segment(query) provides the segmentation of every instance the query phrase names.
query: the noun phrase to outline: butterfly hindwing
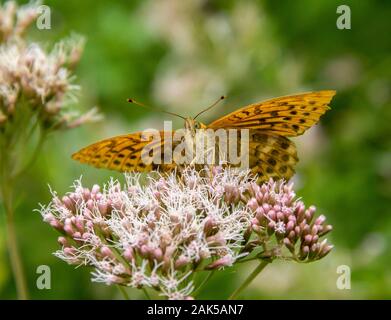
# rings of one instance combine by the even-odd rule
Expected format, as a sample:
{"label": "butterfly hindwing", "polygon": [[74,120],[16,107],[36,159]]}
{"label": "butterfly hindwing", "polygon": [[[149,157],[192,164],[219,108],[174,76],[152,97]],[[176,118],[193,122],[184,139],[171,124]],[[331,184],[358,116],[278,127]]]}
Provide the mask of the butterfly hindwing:
{"label": "butterfly hindwing", "polygon": [[[276,179],[290,179],[294,173],[294,167],[298,160],[295,144],[286,137],[261,130],[250,129],[248,139],[248,167],[253,173],[258,175],[259,181],[266,181],[271,178]],[[236,151],[239,155],[247,149],[242,146],[244,142],[238,129],[237,133],[238,141],[229,141],[229,148],[235,144],[233,143],[238,143]],[[237,165],[243,166],[243,162]],[[233,164],[228,165],[235,166]]]}
{"label": "butterfly hindwing", "polygon": [[258,175],[260,181],[265,181],[270,178],[277,179],[283,179],[287,180],[291,178],[295,172],[294,167],[298,160],[295,144],[287,138],[285,137],[259,130],[250,130],[249,153],[249,166],[252,172]]}

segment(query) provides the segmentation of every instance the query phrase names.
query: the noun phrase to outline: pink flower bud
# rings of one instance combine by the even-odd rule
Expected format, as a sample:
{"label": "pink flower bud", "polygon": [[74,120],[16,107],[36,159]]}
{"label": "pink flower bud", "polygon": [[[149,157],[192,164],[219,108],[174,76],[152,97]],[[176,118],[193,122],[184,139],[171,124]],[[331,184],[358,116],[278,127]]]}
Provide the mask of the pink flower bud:
{"label": "pink flower bud", "polygon": [[95,210],[94,209],[94,201],[91,199],[89,199],[86,204],[86,207],[91,211]]}
{"label": "pink flower bud", "polygon": [[62,196],[62,201],[64,205],[65,205],[68,210],[73,211],[74,209],[74,204],[72,200],[68,196],[64,196],[63,198]]}
{"label": "pink flower bud", "polygon": [[251,221],[251,225],[254,225],[252,226],[257,225],[255,226],[259,225],[259,220],[256,218],[252,218]]}
{"label": "pink flower bud", "polygon": [[288,237],[291,241],[295,241],[296,235],[295,230],[294,232],[293,230],[289,232]]}
{"label": "pink flower bud", "polygon": [[309,234],[307,234],[304,238],[304,243],[308,245],[309,244],[312,242],[313,237]]}
{"label": "pink flower bud", "polygon": [[115,257],[112,251],[109,247],[105,246],[102,246],[100,249],[101,254],[106,257],[114,258]]}
{"label": "pink flower bud", "polygon": [[274,221],[270,221],[268,224],[267,228],[267,232],[269,236],[273,234],[275,230],[276,224]]}
{"label": "pink flower bud", "polygon": [[300,201],[298,203],[297,201],[296,208],[297,219],[300,223],[304,218],[305,212],[305,208],[304,204]]}
{"label": "pink flower bud", "polygon": [[268,188],[267,183],[265,183],[260,187],[260,190],[264,195],[267,191],[268,193]]}
{"label": "pink flower bud", "polygon": [[256,192],[258,193],[255,193],[255,199],[256,199],[258,203],[262,203],[264,199],[264,195],[260,192]]}
{"label": "pink flower bud", "polygon": [[288,223],[286,225],[286,231],[288,232],[292,231],[295,226],[295,223],[292,221],[288,221]]}
{"label": "pink flower bud", "polygon": [[330,225],[325,225],[327,226],[323,226],[323,228],[321,232],[320,231],[319,236],[323,236],[325,235],[331,231],[332,231],[333,227]]}
{"label": "pink flower bud", "polygon": [[86,240],[91,239],[91,235],[92,237],[91,233],[85,232],[87,233],[83,233],[82,235],[82,239]]}
{"label": "pink flower bud", "polygon": [[190,259],[189,258],[184,256],[180,256],[175,262],[175,268],[178,269],[179,269],[186,265],[190,263]]}
{"label": "pink flower bud", "polygon": [[152,257],[158,261],[161,261],[163,258],[163,253],[161,249],[159,248],[157,248],[153,250],[152,253]]}
{"label": "pink flower bud", "polygon": [[91,190],[91,193],[96,194],[99,192],[100,192],[100,186],[96,184],[94,184]]}
{"label": "pink flower bud", "polygon": [[305,235],[310,233],[310,226],[306,224],[301,228],[301,231],[304,236]]}
{"label": "pink flower bud", "polygon": [[[273,210],[271,210],[267,212],[267,216],[271,219],[273,220],[277,220],[277,215],[275,211]],[[265,207],[264,205],[263,207]]]}
{"label": "pink flower bud", "polygon": [[59,238],[58,236],[58,243],[65,247],[68,247],[69,245],[69,244],[68,240],[64,237],[60,236]]}
{"label": "pink flower bud", "polygon": [[150,248],[146,245],[142,245],[139,250],[140,251],[140,255],[144,257],[145,257],[149,256],[150,250]]}
{"label": "pink flower bud", "polygon": [[314,214],[316,210],[316,207],[314,206],[310,206],[305,212],[305,217],[309,224],[312,221]]}
{"label": "pink flower bud", "polygon": [[300,260],[304,260],[308,255],[310,251],[310,248],[307,246],[305,246],[301,248],[300,253]]}
{"label": "pink flower bud", "polygon": [[276,225],[277,224],[273,221],[270,221],[268,224],[268,228],[270,228],[274,230],[274,229]]}
{"label": "pink flower bud", "polygon": [[215,235],[207,237],[207,241],[210,246],[224,246],[226,243],[226,241],[224,237],[221,232],[219,232],[215,234]]}
{"label": "pink flower bud", "polygon": [[125,249],[123,253],[123,255],[128,261],[132,261],[134,259],[133,254],[133,249],[130,247],[129,247]]}
{"label": "pink flower bud", "polygon": [[156,189],[154,192],[153,190],[153,195],[155,198],[159,200],[161,197],[161,192],[157,191]]}
{"label": "pink flower bud", "polygon": [[86,207],[82,212],[82,216],[83,215],[85,219],[90,220],[94,219],[93,218],[92,213],[92,211]]}
{"label": "pink flower bud", "polygon": [[71,236],[73,236],[74,231],[71,225],[72,224],[67,223],[69,224],[65,224],[63,228],[65,232]]}
{"label": "pink flower bud", "polygon": [[276,212],[282,211],[282,207],[278,204],[276,204],[271,208]]}
{"label": "pink flower bud", "polygon": [[91,221],[87,221],[86,223],[87,229],[93,229],[94,227],[94,223]]}
{"label": "pink flower bud", "polygon": [[318,225],[313,225],[311,229],[311,234],[313,235],[317,234],[319,229]]}
{"label": "pink flower bud", "polygon": [[262,207],[258,207],[257,209],[256,207],[256,217],[260,222],[261,220],[264,216],[264,211]]}
{"label": "pink flower bud", "polygon": [[207,217],[204,226],[204,232],[206,235],[210,235],[214,230],[216,226],[216,222],[214,218],[210,217]]}
{"label": "pink flower bud", "polygon": [[63,226],[58,220],[54,219],[52,220],[51,220],[49,224],[54,228],[61,231],[62,229],[63,231]]}
{"label": "pink flower bud", "polygon": [[90,198],[90,190],[88,188],[84,188],[83,191],[83,198],[86,200]]}
{"label": "pink flower bud", "polygon": [[315,243],[311,245],[310,250],[311,252],[318,253],[316,252],[320,249],[320,245],[316,243]]}
{"label": "pink flower bud", "polygon": [[44,222],[49,223],[51,223],[51,221],[56,220],[55,216],[51,213],[46,213],[43,217]]}
{"label": "pink flower bud", "polygon": [[233,185],[225,185],[224,187],[224,191],[225,201],[228,203],[237,203],[240,197],[240,193],[237,187]]}
{"label": "pink flower bud", "polygon": [[213,269],[217,269],[228,266],[232,266],[235,260],[232,256],[228,254],[221,258],[211,263],[204,268],[208,270]]}
{"label": "pink flower bud", "polygon": [[173,246],[168,246],[166,249],[164,255],[166,259],[167,257],[169,260],[175,251],[177,249]]}
{"label": "pink flower bud", "polygon": [[105,216],[108,212],[108,204],[109,203],[105,202],[102,201],[98,203],[98,209],[102,216]]}
{"label": "pink flower bud", "polygon": [[329,245],[325,244],[327,245],[321,246],[321,249],[319,255],[319,259],[324,257],[329,253],[330,253],[334,246],[333,245]]}
{"label": "pink flower bud", "polygon": [[292,221],[296,226],[297,221],[296,216],[295,216],[292,214],[291,213],[288,217],[288,221]]}
{"label": "pink flower bud", "polygon": [[74,232],[72,236],[73,238],[77,240],[82,238],[81,233],[79,232]]}
{"label": "pink flower bud", "polygon": [[255,211],[258,207],[258,203],[256,199],[255,198],[251,198],[248,202],[247,205],[251,210]]}
{"label": "pink flower bud", "polygon": [[[278,212],[277,212],[276,216],[277,220],[283,221],[285,217],[284,214],[280,211]],[[269,217],[270,216],[270,212],[272,212],[271,210],[269,213]]]}
{"label": "pink flower bud", "polygon": [[[71,199],[73,203],[75,203],[79,200],[80,200],[77,194],[75,193],[71,193],[70,195],[69,193],[69,198]],[[77,187],[76,191],[78,189]]]}
{"label": "pink flower bud", "polygon": [[317,225],[321,225],[325,222],[326,218],[324,215],[320,215],[315,221],[314,223]]}
{"label": "pink flower bud", "polygon": [[84,228],[83,218],[79,217],[75,217],[75,221],[74,223],[77,229],[82,233],[83,233],[85,229]]}
{"label": "pink flower bud", "polygon": [[289,251],[293,253],[295,248],[291,241],[287,238],[284,238],[283,243],[284,241],[284,245],[288,248]]}
{"label": "pink flower bud", "polygon": [[63,250],[64,254],[68,256],[72,256],[74,255],[76,251],[74,247],[65,247]]}

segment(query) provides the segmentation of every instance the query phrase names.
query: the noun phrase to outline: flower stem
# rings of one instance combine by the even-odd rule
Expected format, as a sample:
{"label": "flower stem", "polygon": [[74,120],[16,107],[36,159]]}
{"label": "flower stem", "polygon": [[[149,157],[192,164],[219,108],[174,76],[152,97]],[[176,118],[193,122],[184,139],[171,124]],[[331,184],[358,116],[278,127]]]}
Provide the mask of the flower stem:
{"label": "flower stem", "polygon": [[42,131],[42,128],[39,134],[38,141],[36,146],[34,149],[33,153],[28,161],[23,167],[22,169],[21,169],[17,172],[13,174],[13,179],[16,180],[23,174],[28,170],[29,170],[36,160],[40,153],[44,144],[46,136],[46,133]]}
{"label": "flower stem", "polygon": [[146,288],[143,287],[142,290],[144,293],[147,299],[148,300],[152,300]]}
{"label": "flower stem", "polygon": [[[8,192],[3,192],[3,199],[6,216],[7,245],[11,264],[11,266],[17,289],[18,299],[23,300],[28,300],[28,294],[25,276],[19,250],[16,233],[14,219],[14,212],[12,206],[12,195]],[[7,186],[3,186],[3,188],[10,188]]]}
{"label": "flower stem", "polygon": [[242,284],[242,285],[233,292],[228,299],[229,300],[235,300],[240,293],[253,281],[256,277],[266,266],[266,265],[270,263],[270,261],[262,260],[260,263],[254,270],[247,278]]}
{"label": "flower stem", "polygon": [[198,287],[194,292],[193,295],[196,296],[200,293],[201,289],[205,286],[214,274],[215,272],[215,270],[211,271],[210,271],[207,276],[206,276]]}
{"label": "flower stem", "polygon": [[125,289],[120,285],[117,285],[117,286],[119,290],[123,296],[125,300],[130,300],[129,296]]}

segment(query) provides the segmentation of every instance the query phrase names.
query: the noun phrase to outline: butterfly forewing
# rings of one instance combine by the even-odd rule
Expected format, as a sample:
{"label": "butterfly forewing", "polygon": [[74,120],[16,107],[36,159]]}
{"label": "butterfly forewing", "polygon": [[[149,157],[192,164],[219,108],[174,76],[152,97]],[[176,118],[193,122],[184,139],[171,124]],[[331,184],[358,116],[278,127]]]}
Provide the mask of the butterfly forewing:
{"label": "butterfly forewing", "polygon": [[[72,155],[73,159],[93,166],[99,168],[104,168],[124,172],[132,171],[145,172],[155,170],[160,167],[167,171],[175,169],[175,164],[161,164],[163,158],[164,144],[164,132],[160,132],[160,140],[155,142],[152,135],[144,135],[146,133],[138,132],[136,133],[119,136],[100,141],[84,148]],[[145,152],[147,145],[149,146],[148,150],[158,155],[161,161],[157,162],[144,161],[143,152]]]}
{"label": "butterfly forewing", "polygon": [[259,129],[274,133],[283,136],[297,136],[302,134],[310,127],[317,123],[322,115],[330,108],[328,106],[336,91],[328,90],[301,94],[277,98],[258,103],[252,104],[231,113],[211,123],[208,127],[213,128],[238,128]]}

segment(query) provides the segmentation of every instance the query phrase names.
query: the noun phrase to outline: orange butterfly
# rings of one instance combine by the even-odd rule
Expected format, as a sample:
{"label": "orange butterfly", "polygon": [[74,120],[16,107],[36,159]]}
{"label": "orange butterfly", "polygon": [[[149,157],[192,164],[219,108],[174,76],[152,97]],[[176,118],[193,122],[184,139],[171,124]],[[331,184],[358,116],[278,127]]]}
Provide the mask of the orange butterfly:
{"label": "orange butterfly", "polygon": [[[225,129],[248,129],[249,134],[248,138],[249,166],[254,173],[258,174],[261,181],[271,178],[278,179],[289,179],[294,173],[294,166],[298,160],[295,144],[287,138],[301,135],[309,128],[318,122],[320,117],[329,109],[329,104],[336,91],[328,90],[281,97],[249,105],[239,109],[207,125],[195,120],[202,112],[193,118],[184,118],[187,137],[193,145],[197,145],[196,131],[200,129],[210,129],[214,130]],[[150,139],[145,139],[142,132],[134,133],[115,137],[100,141],[84,148],[72,155],[72,159],[100,168],[105,168],[124,172],[133,171],[143,172],[155,170],[170,171],[180,167],[176,162],[166,163],[144,162],[142,156],[146,146],[151,146],[162,155],[168,144],[168,138],[175,133],[160,131],[160,138],[158,142],[154,142]],[[168,146],[170,149],[178,146],[177,142]]]}

